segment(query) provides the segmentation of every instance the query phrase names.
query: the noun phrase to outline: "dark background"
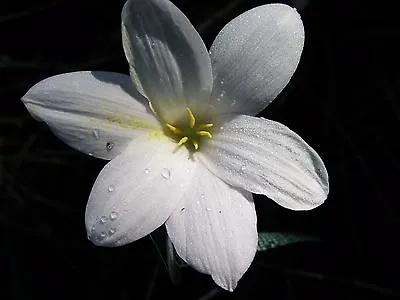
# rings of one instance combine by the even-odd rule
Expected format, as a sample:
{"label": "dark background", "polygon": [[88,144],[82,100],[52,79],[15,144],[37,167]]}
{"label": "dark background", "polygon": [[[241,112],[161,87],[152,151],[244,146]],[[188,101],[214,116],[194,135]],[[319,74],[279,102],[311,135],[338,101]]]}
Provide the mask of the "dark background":
{"label": "dark background", "polygon": [[[298,232],[319,236],[322,242],[295,244],[259,253],[233,294],[217,289],[210,277],[184,267],[182,284],[173,286],[153,241],[148,236],[125,247],[110,249],[95,247],[85,238],[84,213],[87,199],[94,181],[105,162],[74,151],[53,136],[46,126],[32,119],[19,99],[35,83],[51,75],[79,70],[102,70],[128,73],[128,66],[122,50],[120,32],[120,14],[124,1],[49,0],[45,1],[2,1],[0,7],[0,271],[5,278],[0,281],[0,299],[164,299],[168,297],[192,299],[400,299],[400,247],[398,243],[400,224],[399,172],[400,62],[399,56],[400,28],[397,11],[390,3],[359,1],[282,1],[298,8],[305,26],[306,40],[301,62],[290,83],[282,93],[261,115],[283,123],[302,136],[323,158],[330,176],[330,193],[326,203],[311,212],[294,212],[282,208],[264,196],[255,196],[260,231]],[[199,31],[208,47],[224,24],[246,10],[269,2],[252,0],[221,0],[209,1],[175,0],[175,4],[185,13]],[[162,253],[164,246],[159,241],[162,230],[152,235]]]}

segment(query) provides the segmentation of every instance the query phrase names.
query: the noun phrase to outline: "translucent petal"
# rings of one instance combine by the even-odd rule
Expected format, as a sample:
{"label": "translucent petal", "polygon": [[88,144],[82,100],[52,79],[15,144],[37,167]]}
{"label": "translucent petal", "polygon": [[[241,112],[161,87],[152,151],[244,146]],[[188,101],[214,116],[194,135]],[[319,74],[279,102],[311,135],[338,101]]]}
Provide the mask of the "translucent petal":
{"label": "translucent petal", "polygon": [[327,196],[329,190],[328,175],[322,160],[314,150],[298,135],[280,123],[265,119],[241,115],[226,117],[226,122],[202,150],[198,157],[212,172],[229,184],[245,189],[251,192],[265,195],[284,207],[295,210],[306,210],[311,209],[323,203]]}
{"label": "translucent petal", "polygon": [[124,152],[106,165],[100,173],[92,189],[87,206],[85,220],[89,239],[96,245],[113,247],[123,245],[134,241],[150,233],[164,223],[181,200],[184,191],[191,181],[194,167],[194,161],[189,159],[189,153],[185,147],[176,148],[176,144],[170,141],[165,137],[144,136],[135,140]]}
{"label": "translucent petal", "polygon": [[232,291],[236,286],[238,281],[247,270],[253,259],[256,251],[257,243],[256,215],[251,193],[233,188],[209,172],[206,168],[199,164],[196,169],[195,178],[183,197],[183,201],[177,206],[174,212],[166,223],[168,234],[177,252],[181,258],[198,271],[212,275],[213,280],[224,289]]}
{"label": "translucent petal", "polygon": [[131,68],[130,72],[134,82],[138,87],[148,98],[159,115],[167,122],[173,123],[178,115],[188,106],[193,108],[199,100],[209,99],[212,86],[212,78],[210,58],[206,48],[201,38],[184,14],[169,1],[161,0],[127,0],[122,12],[122,28],[123,44],[126,56]]}
{"label": "translucent petal", "polygon": [[295,71],[299,62],[304,42],[304,29],[300,16],[295,9],[283,4],[268,4],[249,10],[236,18],[226,25],[218,35],[211,48],[211,57],[213,70],[214,82],[212,97],[212,104],[221,112],[233,112],[254,115],[263,110],[283,89],[287,84]]}
{"label": "translucent petal", "polygon": [[36,119],[46,122],[50,128],[59,138],[72,147],[85,153],[104,159],[111,159],[121,153],[132,140],[146,132],[160,129],[160,125],[153,115],[148,112],[145,99],[133,89],[129,76],[121,74],[108,72],[74,72],[54,76],[41,81],[31,88],[21,99],[29,111]]}

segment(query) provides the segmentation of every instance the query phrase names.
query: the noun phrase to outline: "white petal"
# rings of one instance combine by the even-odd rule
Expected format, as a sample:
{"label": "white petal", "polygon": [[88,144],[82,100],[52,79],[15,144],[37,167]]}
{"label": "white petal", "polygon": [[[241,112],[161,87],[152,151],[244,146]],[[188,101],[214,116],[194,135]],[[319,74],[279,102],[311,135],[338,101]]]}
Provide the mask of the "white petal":
{"label": "white petal", "polygon": [[120,155],[107,164],[100,173],[92,189],[87,206],[85,218],[88,236],[92,242],[98,245],[111,247],[123,245],[134,241],[150,233],[165,222],[181,199],[184,191],[191,180],[195,162],[189,158],[189,153],[185,147],[176,148],[176,143],[171,142],[165,137],[142,137],[137,139]]}
{"label": "white petal", "polygon": [[206,48],[201,38],[184,14],[175,6],[171,2],[163,0],[127,0],[122,12],[122,28],[123,44],[126,56],[131,68],[131,75],[134,82],[138,85],[138,89],[147,95],[157,113],[168,122],[173,123],[176,112],[183,113],[186,106],[192,107],[200,100],[209,99],[212,86],[212,78],[210,58]]}
{"label": "white petal", "polygon": [[290,80],[299,62],[304,42],[304,30],[300,16],[295,9],[283,4],[268,4],[249,10],[236,18],[224,27],[218,35],[211,48],[211,56],[214,80],[212,103],[219,111],[255,115],[261,111],[280,93]]}
{"label": "white petal", "polygon": [[256,215],[251,193],[233,188],[212,174],[203,166],[198,163],[192,184],[183,196],[182,200],[166,223],[168,234],[177,252],[181,258],[198,271],[212,275],[213,280],[222,288],[232,291],[236,286],[238,281],[250,266],[256,252],[257,240]]}
{"label": "white petal", "polygon": [[201,161],[215,174],[231,185],[243,188],[254,193],[264,194],[286,208],[297,210],[306,210],[311,209],[323,203],[327,196],[329,189],[327,170],[318,154],[298,135],[280,123],[265,119],[241,115],[231,116],[207,145],[203,146],[202,151],[198,156]]}
{"label": "white petal", "polygon": [[132,139],[150,130],[159,130],[160,126],[157,120],[147,110],[145,105],[147,101],[133,89],[129,76],[110,72],[74,72],[54,76],[41,81],[34,86],[23,96],[22,100],[31,114],[37,119],[46,122],[58,137],[73,148],[97,157],[105,159],[111,159],[122,152]]}

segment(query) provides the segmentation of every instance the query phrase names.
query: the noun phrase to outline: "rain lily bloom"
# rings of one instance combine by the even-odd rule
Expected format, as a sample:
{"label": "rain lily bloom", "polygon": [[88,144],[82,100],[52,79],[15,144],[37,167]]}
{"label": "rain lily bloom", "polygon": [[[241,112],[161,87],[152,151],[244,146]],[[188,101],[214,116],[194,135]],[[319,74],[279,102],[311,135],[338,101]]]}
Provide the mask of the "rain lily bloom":
{"label": "rain lily bloom", "polygon": [[113,247],[124,245],[144,237],[165,223],[168,235],[180,257],[196,270],[211,275],[214,281],[223,288],[232,291],[253,260],[257,244],[256,214],[251,193],[263,194],[284,207],[295,210],[309,210],[323,203],[328,193],[328,174],[320,157],[301,137],[280,123],[253,116],[262,111],[285,87],[299,63],[304,41],[304,30],[299,14],[291,7],[281,4],[264,5],[247,11],[227,24],[218,35],[208,52],[200,36],[182,12],[167,0],[128,0],[122,10],[122,34],[123,46],[130,68],[130,76],[109,72],[73,72],[48,78],[34,85],[21,99],[34,117],[47,123],[52,131],[64,142],[76,149],[99,158],[111,160],[100,173],[90,193],[85,216],[89,239],[96,245]]}

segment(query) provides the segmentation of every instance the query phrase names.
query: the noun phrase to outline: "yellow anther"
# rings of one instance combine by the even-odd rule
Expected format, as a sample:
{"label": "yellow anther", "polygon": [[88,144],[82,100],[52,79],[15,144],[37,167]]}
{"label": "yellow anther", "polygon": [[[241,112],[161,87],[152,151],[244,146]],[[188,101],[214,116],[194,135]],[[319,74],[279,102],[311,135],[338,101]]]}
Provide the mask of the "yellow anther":
{"label": "yellow anther", "polygon": [[211,123],[206,123],[208,124],[200,124],[198,127],[199,130],[207,129],[212,127],[215,125]]}
{"label": "yellow anther", "polygon": [[196,151],[198,150],[199,146],[198,142],[194,140],[193,139],[192,143]]}
{"label": "yellow anther", "polygon": [[186,143],[187,142],[189,138],[186,136],[182,138],[181,138],[177,145],[180,146]]}
{"label": "yellow anther", "polygon": [[211,139],[212,138],[212,134],[210,132],[206,131],[196,131],[196,134],[200,136],[205,136]]}
{"label": "yellow anther", "polygon": [[191,108],[186,108],[188,118],[189,122],[190,128],[194,128],[196,120],[195,121],[195,117],[193,113],[190,109]]}
{"label": "yellow anther", "polygon": [[174,126],[167,123],[166,122],[166,127],[171,130],[174,134],[178,135],[182,135],[183,133],[181,129],[174,127]]}

